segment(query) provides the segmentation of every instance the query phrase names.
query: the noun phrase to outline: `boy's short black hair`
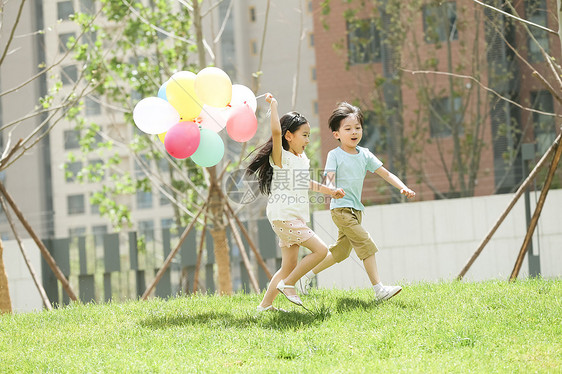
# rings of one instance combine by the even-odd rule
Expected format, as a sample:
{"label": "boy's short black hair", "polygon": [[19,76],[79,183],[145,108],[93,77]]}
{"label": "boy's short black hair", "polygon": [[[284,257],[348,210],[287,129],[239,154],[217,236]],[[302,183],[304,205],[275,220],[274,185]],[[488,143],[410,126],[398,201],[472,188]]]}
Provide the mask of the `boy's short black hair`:
{"label": "boy's short black hair", "polygon": [[355,116],[357,120],[360,124],[363,129],[364,120],[363,115],[360,108],[346,102],[340,102],[333,111],[329,119],[328,125],[332,132],[339,130],[341,125],[341,121],[351,115]]}

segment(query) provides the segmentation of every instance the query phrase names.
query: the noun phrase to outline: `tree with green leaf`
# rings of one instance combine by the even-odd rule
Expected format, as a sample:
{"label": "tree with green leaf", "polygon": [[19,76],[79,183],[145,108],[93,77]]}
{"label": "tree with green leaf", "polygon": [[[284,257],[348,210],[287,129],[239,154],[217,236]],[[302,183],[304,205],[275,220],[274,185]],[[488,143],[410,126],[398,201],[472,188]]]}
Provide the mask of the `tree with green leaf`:
{"label": "tree with green leaf", "polygon": [[[103,152],[104,163],[95,167],[83,168],[79,175],[83,182],[97,182],[102,175],[111,180],[92,196],[91,202],[99,206],[100,214],[109,218],[116,229],[132,224],[131,211],[127,204],[119,203],[120,197],[142,191],[148,193],[158,191],[171,202],[177,227],[185,227],[201,208],[205,210],[205,217],[200,223],[206,222],[213,240],[219,283],[219,293],[232,294],[229,249],[226,233],[227,222],[224,217],[225,203],[221,185],[222,174],[227,166],[218,166],[202,169],[189,159],[183,160],[174,159],[165,152],[157,137],[148,135],[136,130],[132,118],[133,108],[140,98],[155,96],[162,83],[176,72],[185,70],[197,72],[209,64],[215,64],[214,60],[208,61],[203,32],[202,20],[209,12],[202,13],[200,1],[195,0],[188,2],[153,1],[146,5],[142,3],[111,0],[103,0],[101,11],[97,19],[81,14],[76,17],[76,21],[84,31],[95,33],[95,43],[76,48],[75,58],[83,64],[86,77],[93,84],[99,82],[96,92],[103,101],[109,103],[116,114],[104,125],[89,122],[82,116],[72,117],[82,134],[81,145],[82,157],[86,158],[91,152]],[[135,160],[136,172],[121,164],[124,154]]]}

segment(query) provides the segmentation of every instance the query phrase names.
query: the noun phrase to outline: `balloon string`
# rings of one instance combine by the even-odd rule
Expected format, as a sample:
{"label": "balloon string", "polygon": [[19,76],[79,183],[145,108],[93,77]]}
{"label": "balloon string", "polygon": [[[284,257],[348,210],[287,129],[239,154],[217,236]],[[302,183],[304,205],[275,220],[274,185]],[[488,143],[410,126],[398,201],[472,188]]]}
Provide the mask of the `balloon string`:
{"label": "balloon string", "polygon": [[259,99],[266,96],[267,94],[264,93],[264,94],[257,96],[256,95],[256,99]]}

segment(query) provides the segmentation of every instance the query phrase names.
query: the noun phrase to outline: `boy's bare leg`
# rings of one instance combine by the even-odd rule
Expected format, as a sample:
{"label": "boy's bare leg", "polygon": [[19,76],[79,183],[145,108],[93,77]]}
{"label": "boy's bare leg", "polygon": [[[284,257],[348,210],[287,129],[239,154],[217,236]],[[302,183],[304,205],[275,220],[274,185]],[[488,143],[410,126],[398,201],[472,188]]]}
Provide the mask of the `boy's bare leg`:
{"label": "boy's bare leg", "polygon": [[363,262],[364,266],[372,285],[376,285],[376,284],[380,283],[380,279],[377,265],[375,256],[374,254],[364,259]]}

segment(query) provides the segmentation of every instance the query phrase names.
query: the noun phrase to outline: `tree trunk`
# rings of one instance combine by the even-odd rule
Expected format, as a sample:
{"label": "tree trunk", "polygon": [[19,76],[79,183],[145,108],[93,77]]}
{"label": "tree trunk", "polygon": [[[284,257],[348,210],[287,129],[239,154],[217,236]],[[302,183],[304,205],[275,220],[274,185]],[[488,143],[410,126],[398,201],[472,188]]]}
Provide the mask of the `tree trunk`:
{"label": "tree trunk", "polygon": [[8,281],[3,261],[3,243],[0,239],[0,314],[5,313],[11,313],[12,309],[11,300],[9,292]]}
{"label": "tree trunk", "polygon": [[[206,222],[212,222],[213,228],[210,232],[213,239],[215,258],[217,266],[219,286],[218,290],[220,294],[229,295],[233,293],[232,281],[230,271],[230,263],[229,248],[226,233],[226,226],[224,220],[224,202],[222,198],[221,187],[221,182],[217,176],[216,166],[207,168],[209,179],[209,189],[207,217]],[[206,62],[202,31],[201,14],[198,0],[192,0],[193,14],[193,20],[198,51],[199,63],[201,69],[206,66]]]}
{"label": "tree trunk", "polygon": [[213,238],[215,259],[217,265],[218,279],[218,290],[220,295],[231,295],[233,292],[230,270],[230,263],[229,248],[226,234],[226,230],[224,228],[217,230],[214,229],[209,232]]}

